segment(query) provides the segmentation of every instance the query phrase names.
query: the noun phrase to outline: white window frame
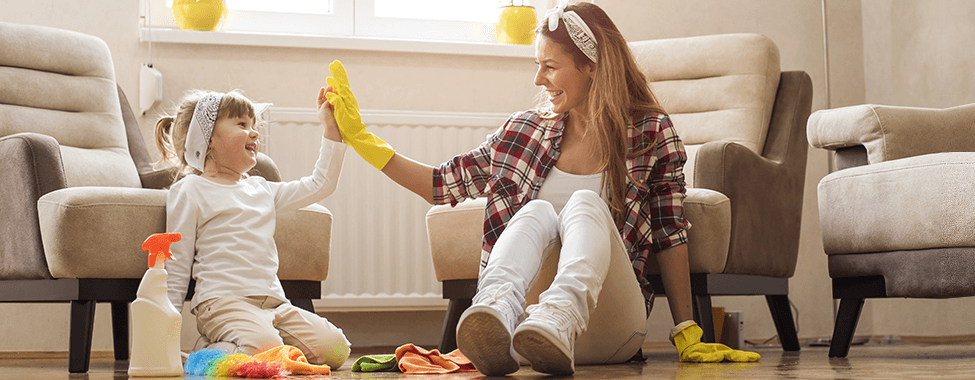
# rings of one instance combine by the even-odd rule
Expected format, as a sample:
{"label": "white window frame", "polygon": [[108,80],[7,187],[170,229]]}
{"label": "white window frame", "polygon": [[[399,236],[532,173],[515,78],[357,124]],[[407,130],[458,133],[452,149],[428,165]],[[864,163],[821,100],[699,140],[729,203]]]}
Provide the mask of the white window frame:
{"label": "white window frame", "polygon": [[[353,0],[333,0],[332,14],[324,15],[271,12],[229,10],[224,23],[219,31],[234,32],[246,32],[309,35],[324,35],[347,36],[353,35],[354,19]],[[171,6],[172,0],[149,0],[151,12],[146,15],[152,18],[148,21],[152,27],[178,28]]]}
{"label": "white window frame", "polygon": [[[494,22],[478,22],[420,19],[398,18],[386,18],[374,16],[375,0],[355,0],[355,36],[406,39],[414,40],[487,42],[494,43]],[[544,6],[551,0],[530,0],[525,2],[534,6],[537,18],[541,18],[545,11]]]}
{"label": "white window frame", "polygon": [[[534,58],[534,47],[530,45],[517,45],[501,44],[485,38],[477,41],[447,40],[441,36],[429,39],[422,36],[432,36],[431,32],[401,35],[386,32],[386,37],[354,35],[355,14],[365,12],[362,8],[369,3],[363,3],[357,13],[353,8],[356,0],[333,0],[333,15],[300,15],[271,12],[249,12],[230,15],[221,29],[215,32],[182,30],[177,27],[171,8],[167,7],[166,0],[141,0],[142,15],[147,20],[140,32],[140,42],[191,44],[310,48],[442,54]],[[307,34],[267,27],[268,19],[276,19],[285,24],[290,25],[305,19],[296,16],[308,16],[312,21],[303,21],[321,28],[306,28]],[[248,29],[231,22],[234,18],[246,20],[260,17],[261,23],[251,22],[252,25],[264,25],[260,31],[236,30],[231,28]],[[542,17],[547,6],[557,0],[528,0],[535,6],[537,17]],[[442,22],[437,20],[412,20],[414,29],[427,28]],[[468,28],[484,36],[482,25]],[[381,24],[391,19],[371,17]],[[369,13],[375,14],[370,6]]]}

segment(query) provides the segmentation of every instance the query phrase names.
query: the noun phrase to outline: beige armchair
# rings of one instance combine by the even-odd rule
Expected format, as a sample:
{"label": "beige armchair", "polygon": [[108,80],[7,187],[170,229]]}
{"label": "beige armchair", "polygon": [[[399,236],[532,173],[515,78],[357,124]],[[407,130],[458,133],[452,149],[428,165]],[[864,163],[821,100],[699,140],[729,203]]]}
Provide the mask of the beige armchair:
{"label": "beige armchair", "polygon": [[975,210],[971,197],[975,192],[975,104],[945,109],[935,109],[864,105],[817,111],[808,120],[808,139],[811,146],[830,150],[834,157],[836,170],[823,178],[818,185],[819,214],[824,250],[828,257],[829,274],[832,279],[833,298],[840,300],[829,353],[829,357],[846,357],[866,298],[949,298],[975,296]]}
{"label": "beige armchair", "polygon": [[[810,78],[803,72],[780,72],[778,48],[766,36],[739,34],[635,42],[630,45],[638,63],[651,78],[651,85],[670,115],[690,157],[684,171],[688,185],[684,217],[692,223],[688,244],[695,320],[704,328],[704,341],[715,342],[711,309],[711,296],[732,295],[765,295],[784,350],[800,350],[788,298],[788,280],[794,273],[797,260],[807,148],[804,125],[811,109],[812,87]],[[440,348],[444,351],[454,348],[456,322],[475,292],[485,203],[483,198],[463,202],[452,209],[446,205],[432,207],[426,217],[436,276],[443,284],[443,297],[450,300]],[[665,293],[654,260],[650,278],[658,294]]]}
{"label": "beige armchair", "polygon": [[[45,27],[0,23],[0,191],[3,195],[0,210],[0,303],[70,302],[69,372],[88,372],[95,302],[111,302],[115,360],[128,360],[128,303],[135,299],[137,287],[147,267],[146,254],[140,244],[151,234],[166,231],[166,186],[172,183],[173,171],[154,171],[139,126],[121,89],[115,83],[114,68],[108,46],[95,36]],[[279,275],[289,298],[297,305],[312,311],[311,299],[321,297],[321,283],[327,276],[332,215],[324,207],[314,205],[300,210],[278,215],[276,237],[280,256]],[[267,156],[261,155],[254,173],[275,181],[280,180],[276,166]]]}

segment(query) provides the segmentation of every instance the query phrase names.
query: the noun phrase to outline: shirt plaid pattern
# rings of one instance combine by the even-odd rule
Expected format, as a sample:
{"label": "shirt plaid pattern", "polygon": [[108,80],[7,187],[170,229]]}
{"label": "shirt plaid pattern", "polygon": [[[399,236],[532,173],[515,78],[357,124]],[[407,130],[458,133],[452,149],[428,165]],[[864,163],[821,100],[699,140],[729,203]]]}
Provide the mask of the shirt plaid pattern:
{"label": "shirt plaid pattern", "polygon": [[[542,183],[559,158],[559,150],[565,119],[564,115],[544,116],[535,111],[526,111],[512,114],[505,124],[474,150],[454,157],[434,170],[434,203],[455,205],[462,200],[488,194],[488,200],[484,220],[480,271],[485,268],[492,249],[507,223],[522,206],[537,196]],[[687,159],[684,147],[667,115],[651,112],[628,129],[629,145],[636,152],[652,146],[645,154],[627,160],[627,167],[635,182],[627,180],[624,222],[620,232],[645,297],[652,303],[653,290],[644,273],[651,252],[658,253],[668,248],[687,242],[686,231],[691,226],[683,217],[683,202],[686,191],[682,168]]]}

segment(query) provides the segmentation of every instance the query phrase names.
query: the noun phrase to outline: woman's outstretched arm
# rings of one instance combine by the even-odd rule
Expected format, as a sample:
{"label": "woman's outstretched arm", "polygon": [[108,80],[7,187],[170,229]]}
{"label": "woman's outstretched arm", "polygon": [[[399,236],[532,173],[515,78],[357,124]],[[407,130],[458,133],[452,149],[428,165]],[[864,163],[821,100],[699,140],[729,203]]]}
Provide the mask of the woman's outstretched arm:
{"label": "woman's outstretched arm", "polygon": [[382,170],[385,175],[400,185],[423,198],[428,203],[433,204],[433,181],[434,167],[427,165],[413,160],[396,152]]}

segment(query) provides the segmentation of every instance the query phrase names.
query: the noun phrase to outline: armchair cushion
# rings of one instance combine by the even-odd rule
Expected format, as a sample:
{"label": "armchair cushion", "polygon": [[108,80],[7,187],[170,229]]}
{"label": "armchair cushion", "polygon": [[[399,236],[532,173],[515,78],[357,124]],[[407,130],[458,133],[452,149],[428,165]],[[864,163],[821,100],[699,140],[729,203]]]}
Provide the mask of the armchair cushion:
{"label": "armchair cushion", "polygon": [[436,277],[441,282],[449,280],[468,279],[477,279],[481,254],[481,245],[487,197],[464,200],[453,207],[449,205],[435,205],[427,212],[426,217],[427,228]]}
{"label": "armchair cushion", "polygon": [[[147,268],[146,253],[140,249],[142,242],[151,234],[166,231],[166,190],[138,189],[115,187],[77,187],[58,190],[45,195],[37,202],[41,233],[47,264],[54,278],[141,278]],[[307,280],[322,281],[327,276],[331,215],[324,207],[316,204],[299,210],[278,214],[275,237],[281,265],[278,275],[281,280]],[[322,232],[317,234],[308,231]]]}
{"label": "armchair cushion", "polygon": [[923,155],[841,170],[828,175],[818,184],[819,212],[825,253],[830,254],[860,253],[952,247],[975,247],[975,235],[971,234],[971,226],[975,225],[975,205],[971,201],[971,196],[975,191],[975,152],[953,152]]}
{"label": "armchair cushion", "polygon": [[[478,278],[478,263],[480,256],[481,229],[486,205],[486,198],[464,200],[453,208],[448,205],[434,205],[426,215],[429,238],[435,271],[438,281]],[[689,259],[691,273],[722,273],[727,260],[730,237],[731,207],[729,199],[721,193],[705,189],[688,189],[687,196],[684,201],[685,217],[695,226],[688,231]],[[656,260],[649,260],[648,265],[650,273],[660,273]]]}

